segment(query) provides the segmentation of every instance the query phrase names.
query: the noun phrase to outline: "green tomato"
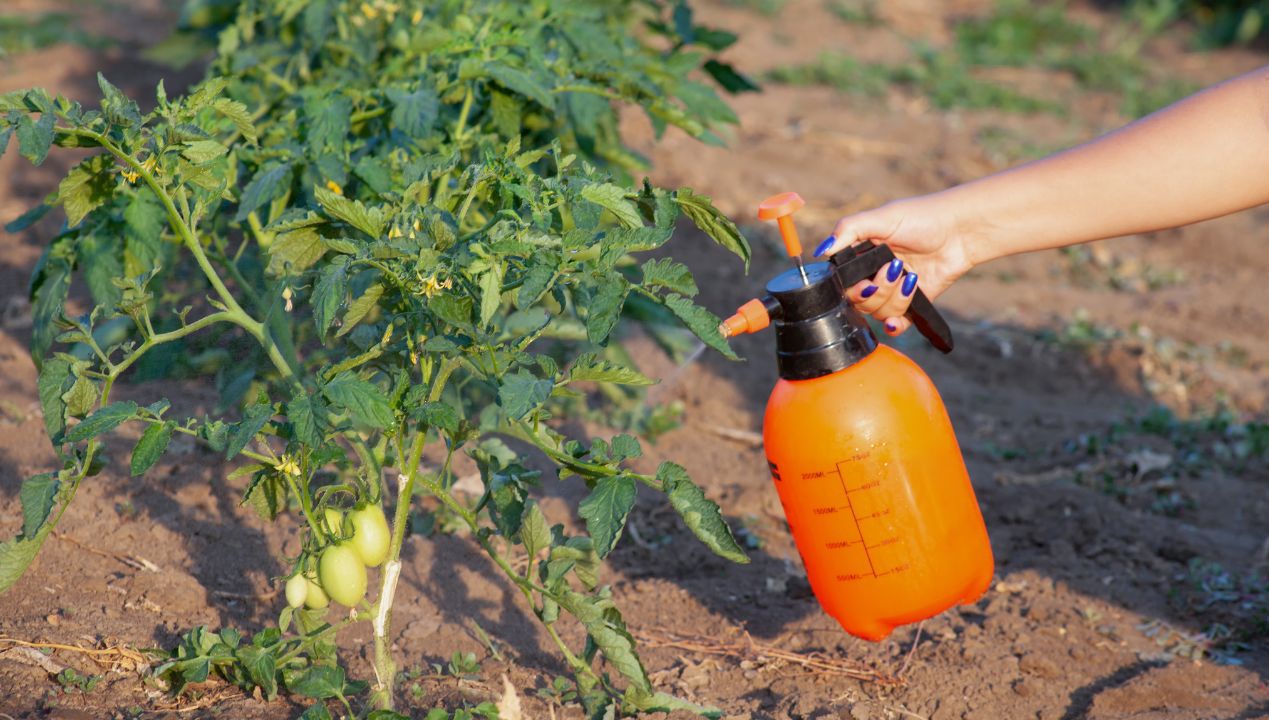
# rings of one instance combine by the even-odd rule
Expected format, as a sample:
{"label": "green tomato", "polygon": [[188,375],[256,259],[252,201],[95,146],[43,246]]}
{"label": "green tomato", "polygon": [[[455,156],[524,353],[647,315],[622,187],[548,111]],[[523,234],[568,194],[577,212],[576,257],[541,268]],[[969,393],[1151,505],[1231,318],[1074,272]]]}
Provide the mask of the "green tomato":
{"label": "green tomato", "polygon": [[305,606],[310,609],[322,609],[327,607],[330,601],[329,597],[317,580],[315,576],[310,573],[305,575],[306,589],[306,594],[304,602]]}
{"label": "green tomato", "polygon": [[343,532],[343,514],[340,510],[329,507],[325,507],[323,513],[323,517],[321,521],[324,530],[333,538],[340,538]]}
{"label": "green tomato", "polygon": [[308,586],[309,582],[302,574],[298,572],[286,581],[285,588],[285,595],[288,605],[292,608],[298,608],[305,604],[308,593]]}
{"label": "green tomato", "polygon": [[368,584],[366,567],[354,549],[347,542],[326,547],[319,561],[318,576],[322,586],[330,598],[348,607],[355,607],[365,596]]}
{"label": "green tomato", "polygon": [[389,554],[391,534],[384,512],[379,505],[368,505],[362,509],[353,511],[349,514],[354,533],[349,543],[367,567],[378,567],[386,560]]}

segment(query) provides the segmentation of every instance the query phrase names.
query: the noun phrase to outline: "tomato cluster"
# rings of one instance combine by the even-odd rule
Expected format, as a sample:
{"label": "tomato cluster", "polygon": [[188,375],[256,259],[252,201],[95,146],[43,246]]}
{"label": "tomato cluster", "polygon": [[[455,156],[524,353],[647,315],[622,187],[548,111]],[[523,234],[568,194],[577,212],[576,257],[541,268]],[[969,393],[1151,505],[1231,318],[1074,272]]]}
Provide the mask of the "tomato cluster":
{"label": "tomato cluster", "polygon": [[333,508],[327,508],[322,518],[323,529],[334,541],[321,550],[314,567],[312,563],[304,564],[287,581],[285,591],[287,602],[293,608],[305,606],[311,609],[327,608],[331,599],[345,606],[354,607],[365,598],[368,585],[367,567],[377,567],[385,562],[390,552],[391,533],[384,513],[380,506],[372,504],[350,511],[347,515]]}

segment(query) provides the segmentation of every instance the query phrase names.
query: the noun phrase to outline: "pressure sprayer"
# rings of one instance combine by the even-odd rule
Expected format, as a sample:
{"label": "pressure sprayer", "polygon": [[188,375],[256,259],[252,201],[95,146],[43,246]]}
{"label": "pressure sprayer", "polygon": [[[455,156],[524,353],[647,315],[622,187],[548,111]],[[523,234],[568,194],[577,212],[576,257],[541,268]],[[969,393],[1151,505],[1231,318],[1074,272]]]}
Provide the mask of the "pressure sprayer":
{"label": "pressure sprayer", "polygon": [[[804,265],[792,214],[806,203],[796,193],[783,193],[761,203],[758,218],[777,221],[787,250],[797,265],[768,282],[765,297],[749,301],[720,326],[725,336],[756,332],[774,323],[779,377],[766,406],[763,436],[769,468],[812,588],[822,607],[852,635],[874,641],[885,638],[898,626],[923,620],[958,604],[974,602],[989,586],[994,569],[988,536],[948,414],[931,380],[913,361],[898,351],[878,343],[864,317],[845,300],[844,290],[882,270],[895,257],[888,246],[864,241],[832,256],[830,261]],[[951,329],[919,288],[906,315],[928,341],[945,353],[952,351]]]}

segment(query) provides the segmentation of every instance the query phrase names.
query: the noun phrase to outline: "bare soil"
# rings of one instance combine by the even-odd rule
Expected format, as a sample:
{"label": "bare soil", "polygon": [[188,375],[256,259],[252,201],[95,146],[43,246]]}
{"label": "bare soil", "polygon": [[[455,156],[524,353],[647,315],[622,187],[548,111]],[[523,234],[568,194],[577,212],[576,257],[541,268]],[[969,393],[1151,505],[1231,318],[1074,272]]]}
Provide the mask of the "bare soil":
{"label": "bare soil", "polygon": [[[722,708],[728,718],[1235,719],[1269,718],[1267,619],[1247,616],[1251,595],[1228,599],[1200,563],[1218,563],[1233,577],[1265,572],[1269,561],[1269,474],[1263,458],[1239,459],[1238,438],[1217,431],[1143,428],[1137,420],[1159,404],[1193,418],[1224,404],[1246,417],[1265,417],[1269,388],[1269,318],[1262,279],[1269,271],[1261,209],[1177,231],[1100,243],[1083,258],[1048,252],[998,262],[971,273],[940,300],[957,336],[957,351],[942,357],[913,336],[896,342],[926,368],[944,395],[971,470],[997,558],[997,580],[981,600],[871,644],[845,635],[811,597],[759,448],[743,439],[760,430],[762,407],[775,375],[769,336],[739,339],[740,364],[713,356],[679,369],[631,337],[636,356],[664,380],[654,397],[686,404],[685,423],[648,448],[647,467],[669,458],[685,464],[753,544],[751,565],[734,567],[700,548],[667,508],[645,497],[631,517],[631,535],[605,571],[659,688]],[[263,628],[281,608],[278,556],[296,549],[296,524],[288,517],[270,525],[239,504],[242,488],[215,455],[188,444],[140,480],[114,467],[86,485],[27,575],[0,600],[0,717],[296,717],[303,707],[284,700],[267,703],[214,683],[178,703],[137,672],[128,650],[167,646],[193,625]],[[725,149],[706,148],[673,132],[656,145],[642,118],[628,117],[629,136],[653,161],[655,182],[693,186],[745,224],[759,200],[776,191],[797,190],[809,201],[799,219],[806,238],[819,237],[842,213],[976,177],[1015,161],[980,140],[991,127],[1038,145],[1062,146],[1121,123],[1107,98],[1080,95],[1071,118],[935,111],[923,99],[900,93],[867,100],[829,90],[773,87],[733,101],[742,121]],[[550,705],[535,694],[565,669],[519,597],[467,538],[409,538],[396,618],[398,665],[426,670],[400,698],[413,709],[499,698],[505,675],[523,698],[526,718],[581,717],[576,707]],[[31,232],[0,237],[0,536],[12,536],[20,525],[17,492],[23,478],[55,465],[42,425],[30,358],[26,279],[54,219]],[[176,20],[172,6],[159,0],[113,3],[63,4],[117,44],[100,51],[62,45],[0,61],[0,92],[38,84],[88,102],[96,99],[95,70],[143,97],[162,76],[170,89],[192,80],[138,59]],[[720,1],[697,1],[700,19],[740,33],[730,58],[753,75],[837,47],[877,60],[899,58],[905,49],[890,31],[844,23],[815,0],[791,0],[774,19]],[[670,250],[694,268],[706,305],[725,315],[785,265],[762,228],[751,227],[757,250],[750,275],[698,234],[682,232]],[[53,188],[72,158],[63,152],[33,170],[12,151],[0,161],[0,222],[13,219]],[[1264,62],[1252,51],[1190,52],[1178,37],[1151,44],[1149,60],[1196,82],[1215,82]],[[880,3],[889,26],[936,43],[946,41],[949,17],[984,10],[984,2]],[[67,691],[46,671],[9,650],[14,641],[126,650],[97,656],[59,648],[48,659],[104,679],[91,692]],[[436,679],[426,674],[457,650],[475,652],[483,667],[477,680]],[[132,388],[147,399],[161,392],[185,409],[210,408],[216,400],[205,387]],[[352,676],[370,677],[364,626],[339,637]],[[865,681],[803,668],[776,651],[851,663]],[[549,516],[563,520],[579,488],[555,483],[542,499]],[[46,10],[48,0],[9,0],[5,12]],[[1145,283],[1149,271],[1182,270],[1184,282]],[[1081,18],[1105,24],[1107,16],[1081,5]],[[1038,84],[1059,91],[1070,79],[1054,75]],[[1079,329],[1102,328],[1097,341],[1082,344]],[[738,652],[712,655],[725,642]]]}

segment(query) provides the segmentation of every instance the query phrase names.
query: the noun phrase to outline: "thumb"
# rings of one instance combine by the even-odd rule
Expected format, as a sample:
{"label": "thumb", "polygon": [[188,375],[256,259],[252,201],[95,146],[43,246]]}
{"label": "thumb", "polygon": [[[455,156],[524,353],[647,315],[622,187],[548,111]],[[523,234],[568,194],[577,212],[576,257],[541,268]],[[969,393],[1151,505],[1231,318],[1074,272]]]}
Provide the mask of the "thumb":
{"label": "thumb", "polygon": [[858,213],[844,217],[838,221],[833,232],[815,251],[815,257],[834,254],[861,241],[882,242],[893,233],[895,223],[887,215],[883,207]]}

